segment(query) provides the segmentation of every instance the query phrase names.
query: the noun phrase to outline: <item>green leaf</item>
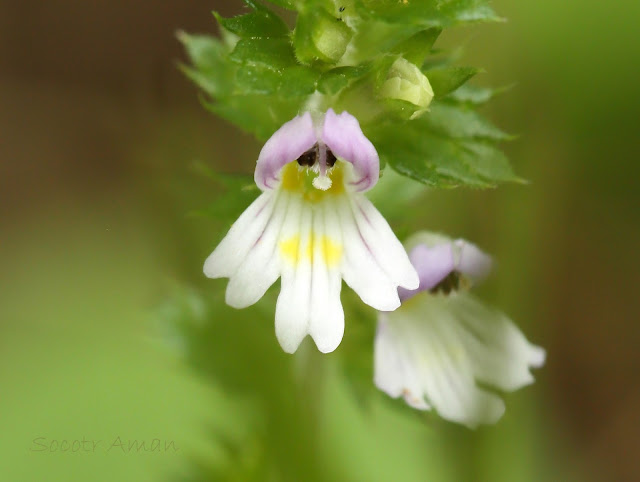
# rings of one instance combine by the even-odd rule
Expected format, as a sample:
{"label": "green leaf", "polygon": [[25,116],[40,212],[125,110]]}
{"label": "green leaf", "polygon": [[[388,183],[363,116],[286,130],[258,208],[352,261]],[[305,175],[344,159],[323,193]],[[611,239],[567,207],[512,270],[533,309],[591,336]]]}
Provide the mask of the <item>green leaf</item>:
{"label": "green leaf", "polygon": [[430,111],[424,115],[422,120],[434,132],[453,138],[482,138],[496,141],[507,140],[511,137],[479,114],[475,111],[464,107],[449,105],[442,103],[434,102],[431,106]]}
{"label": "green leaf", "polygon": [[225,98],[220,101],[210,102],[203,102],[206,108],[244,130],[253,134],[260,140],[265,141],[279,128],[298,114],[301,102],[299,97],[284,98],[279,96],[251,94],[244,95],[233,95]]}
{"label": "green leaf", "polygon": [[463,23],[486,21],[496,21],[500,20],[485,0],[442,0],[437,2],[433,1],[393,0],[360,0],[356,3],[362,15],[368,16],[393,23],[399,23],[407,25],[436,26],[448,26]]}
{"label": "green leaf", "polygon": [[460,103],[472,105],[481,105],[489,101],[495,96],[511,89],[514,85],[510,85],[498,88],[488,88],[465,84],[460,87],[445,97],[445,100]]}
{"label": "green leaf", "polygon": [[379,58],[383,53],[392,52],[395,47],[401,44],[414,35],[421,31],[423,27],[415,25],[408,26],[403,24],[393,24],[374,18],[360,21],[357,29],[351,42],[350,52],[348,54],[350,63],[360,63]]}
{"label": "green leaf", "polygon": [[277,5],[286,9],[293,10],[295,10],[300,2],[299,1],[291,0],[269,0],[270,3]]}
{"label": "green leaf", "polygon": [[274,94],[279,90],[283,80],[282,73],[271,69],[261,65],[249,65],[238,68],[236,79],[234,94],[238,95],[255,94]]}
{"label": "green leaf", "polygon": [[230,18],[223,18],[216,12],[212,12],[221,26],[230,32],[242,38],[259,38],[282,37],[287,37],[289,33],[289,29],[282,19],[272,11],[261,5],[249,0],[245,2],[255,10],[250,13]]}
{"label": "green leaf", "polygon": [[[397,172],[433,187],[451,187],[463,185],[482,188],[495,186],[498,182],[522,182],[513,172],[504,154],[488,140],[474,137],[466,137],[461,134],[452,135],[445,127],[448,123],[455,123],[455,117],[449,121],[443,120],[444,112],[435,126],[428,120],[429,112],[419,118],[404,124],[390,123],[372,128],[369,133],[382,159],[386,160]],[[486,133],[486,129],[479,128],[475,131],[470,130],[469,134],[476,132]]]}
{"label": "green leaf", "polygon": [[247,66],[240,68],[237,72],[235,93],[239,95],[256,94],[276,95],[284,97],[298,97],[310,95],[315,91],[319,74],[315,71],[304,66],[297,65],[280,71],[275,71],[262,66]]}
{"label": "green leaf", "polygon": [[466,103],[476,105],[480,105],[485,103],[491,99],[495,95],[496,91],[495,89],[481,87],[465,84],[460,87],[449,94],[446,98],[461,103]]}
{"label": "green leaf", "polygon": [[442,31],[442,28],[438,27],[434,27],[429,29],[423,30],[412,36],[394,47],[392,51],[394,53],[400,55],[410,62],[420,66],[422,65],[426,57],[431,51],[433,45]]}
{"label": "green leaf", "polygon": [[500,182],[509,182],[526,183],[526,180],[516,176],[511,167],[507,158],[503,152],[490,143],[485,143],[477,141],[463,141],[460,146],[470,155],[472,166],[478,174],[488,181],[493,185]]}
{"label": "green leaf", "polygon": [[322,93],[332,95],[337,93],[368,73],[370,69],[371,65],[360,65],[358,66],[349,66],[337,67],[323,73],[320,77],[317,84],[317,89]]}
{"label": "green leaf", "polygon": [[273,70],[277,70],[297,65],[292,46],[288,39],[272,38],[264,39],[241,39],[236,45],[234,49],[229,56],[229,59],[240,64],[261,66]]}
{"label": "green leaf", "polygon": [[480,71],[479,69],[471,67],[446,67],[444,68],[435,68],[424,72],[428,79],[433,89],[436,98],[442,97],[457,89]]}
{"label": "green leaf", "polygon": [[206,93],[213,97],[226,95],[232,91],[233,87],[236,66],[227,61],[227,47],[213,37],[201,35],[190,35],[180,31],[177,36],[179,40],[184,46],[189,57],[194,67],[180,65],[181,70]]}
{"label": "green leaf", "polygon": [[319,72],[313,69],[301,65],[297,65],[287,69],[283,73],[283,81],[278,91],[278,94],[285,98],[291,96],[304,96],[312,94],[315,90],[320,76]]}

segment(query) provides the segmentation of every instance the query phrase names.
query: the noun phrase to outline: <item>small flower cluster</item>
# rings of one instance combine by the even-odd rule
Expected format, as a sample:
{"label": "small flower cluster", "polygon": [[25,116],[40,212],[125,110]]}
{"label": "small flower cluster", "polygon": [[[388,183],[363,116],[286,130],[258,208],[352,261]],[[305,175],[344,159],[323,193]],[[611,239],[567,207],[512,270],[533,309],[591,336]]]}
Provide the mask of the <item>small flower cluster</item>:
{"label": "small flower cluster", "polygon": [[275,309],[276,336],[284,351],[294,353],[305,336],[310,335],[321,352],[335,351],[343,337],[345,321],[340,295],[343,280],[368,305],[379,311],[374,357],[375,385],[393,398],[402,396],[409,405],[421,410],[435,409],[443,418],[470,426],[495,422],[505,410],[501,397],[480,387],[478,383],[506,391],[514,390],[534,381],[529,369],[544,364],[545,351],[529,343],[507,316],[486,306],[467,292],[472,283],[487,275],[492,260],[469,242],[421,232],[407,242],[408,254],[386,221],[363,193],[377,185],[380,170],[377,150],[364,135],[356,118],[345,111],[338,115],[331,109],[324,113],[305,112],[286,123],[264,144],[255,168],[255,181],[262,192],[231,227],[230,231],[204,263],[204,274],[211,278],[227,277],[226,303],[240,309],[256,303],[279,277],[282,286]]}

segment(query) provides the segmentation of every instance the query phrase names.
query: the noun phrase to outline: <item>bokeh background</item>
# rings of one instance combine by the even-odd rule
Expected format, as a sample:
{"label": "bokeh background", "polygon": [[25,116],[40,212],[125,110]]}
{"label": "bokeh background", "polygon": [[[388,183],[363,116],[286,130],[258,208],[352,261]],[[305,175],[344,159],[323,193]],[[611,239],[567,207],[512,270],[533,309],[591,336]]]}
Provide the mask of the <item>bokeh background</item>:
{"label": "bokeh background", "polygon": [[[215,33],[211,9],[229,15],[243,11],[240,1],[0,0],[0,481],[182,480],[195,458],[214,461],[228,454],[212,446],[212,430],[234,435],[252,431],[251,386],[241,400],[182,363],[177,350],[167,347],[156,319],[167,294],[183,282],[200,283],[202,261],[216,243],[210,220],[188,214],[207,203],[208,188],[194,167],[196,161],[230,172],[249,172],[260,147],[253,139],[207,114],[198,102],[196,91],[175,67],[184,58],[175,31]],[[421,206],[423,226],[472,239],[499,259],[499,269],[482,294],[512,316],[532,341],[547,347],[548,361],[533,386],[507,397],[507,414],[498,425],[473,432],[447,424],[425,425],[390,404],[376,401],[365,415],[339,376],[330,377],[322,403],[327,403],[318,437],[309,443],[337,480],[488,481],[640,481],[640,360],[639,297],[640,193],[638,189],[640,140],[638,133],[640,43],[637,39],[638,1],[495,0],[494,6],[509,22],[454,30],[439,40],[439,47],[464,47],[463,62],[487,68],[476,81],[483,85],[516,85],[485,108],[487,116],[520,138],[504,146],[518,173],[532,182],[480,192],[459,189],[430,192]],[[34,452],[34,439],[56,440],[152,440],[173,441],[179,451],[124,454],[118,451]],[[279,438],[295,448],[294,429],[281,419]],[[282,367],[295,363],[274,349],[270,356]],[[292,464],[302,455],[291,451]],[[246,362],[260,367],[259,357]]]}

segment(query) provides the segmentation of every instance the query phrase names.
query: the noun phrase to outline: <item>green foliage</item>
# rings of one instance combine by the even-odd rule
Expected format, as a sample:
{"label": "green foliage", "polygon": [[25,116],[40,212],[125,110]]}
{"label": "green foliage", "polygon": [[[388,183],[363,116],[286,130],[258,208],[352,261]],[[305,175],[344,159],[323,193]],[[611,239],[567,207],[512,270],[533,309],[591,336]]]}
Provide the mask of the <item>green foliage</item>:
{"label": "green foliage", "polygon": [[417,1],[391,0],[361,0],[357,2],[359,11],[369,16],[384,20],[388,22],[410,25],[433,26],[440,26],[444,27],[462,23],[500,20],[491,8],[486,0],[445,0],[436,2],[428,1],[421,2]]}
{"label": "green foliage", "polygon": [[315,8],[302,11],[298,16],[293,36],[293,42],[298,60],[306,64],[312,64],[319,62],[330,64],[334,64],[342,58],[351,39],[353,34],[352,30],[341,19],[334,16],[321,8]]}
{"label": "green foliage", "polygon": [[442,32],[442,28],[438,27],[434,27],[420,31],[411,37],[395,46],[392,51],[394,53],[403,57],[407,60],[419,66],[423,64],[428,54],[430,53],[434,43]]}
{"label": "green foliage", "polygon": [[259,38],[282,37],[287,37],[289,33],[288,28],[282,19],[270,10],[253,1],[247,1],[247,4],[251,6],[254,10],[250,13],[232,18],[223,18],[217,12],[213,12],[220,25],[226,30],[243,38]]}
{"label": "green foliage", "polygon": [[465,105],[453,102],[449,103],[433,101],[429,114],[405,123],[389,122],[380,124],[366,131],[376,146],[380,146],[378,150],[381,157],[400,173],[434,187],[453,187],[463,185],[479,188],[493,187],[501,182],[522,182],[513,172],[504,154],[495,147],[495,141],[508,138],[508,136]]}
{"label": "green foliage", "polygon": [[427,70],[425,73],[429,79],[435,94],[436,98],[443,97],[459,88],[470,79],[476,75],[479,71],[478,69],[471,67],[443,67]]}
{"label": "green foliage", "polygon": [[[213,112],[264,141],[283,124],[305,109],[323,109],[347,110],[356,117],[379,151],[383,162],[387,161],[400,174],[434,187],[460,186],[486,187],[517,179],[496,144],[510,138],[474,111],[475,107],[489,100],[495,91],[466,84],[480,69],[454,65],[449,57],[432,56],[432,49],[443,28],[461,24],[499,20],[486,0],[454,0],[417,2],[393,0],[347,0],[340,2],[325,0],[278,0],[270,3],[296,12],[297,17],[293,31],[273,10],[254,0],[246,0],[249,12],[226,19],[215,13],[223,39],[180,33],[179,38],[185,47],[192,65],[180,67],[204,93],[203,104]],[[402,72],[416,71],[411,79],[400,79],[394,65],[407,66]],[[424,73],[433,90],[434,102],[429,109],[430,90],[424,80],[418,81]]]}
{"label": "green foliage", "polygon": [[357,66],[349,66],[337,67],[323,73],[318,80],[317,85],[317,89],[321,94],[335,95],[347,87],[360,78],[370,70],[370,66],[366,65],[361,65]]}

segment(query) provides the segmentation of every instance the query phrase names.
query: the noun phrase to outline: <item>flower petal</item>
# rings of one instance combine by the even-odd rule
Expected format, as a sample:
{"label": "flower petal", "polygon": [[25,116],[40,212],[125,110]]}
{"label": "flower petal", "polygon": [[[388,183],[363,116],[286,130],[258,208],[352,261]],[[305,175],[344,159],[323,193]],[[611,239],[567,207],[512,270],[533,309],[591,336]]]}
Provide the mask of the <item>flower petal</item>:
{"label": "flower petal", "polygon": [[363,195],[355,194],[350,195],[352,211],[362,238],[376,261],[395,285],[410,289],[419,288],[419,277],[404,248],[391,229],[388,223],[368,199]]}
{"label": "flower petal", "polygon": [[309,325],[309,332],[320,351],[326,353],[334,351],[341,342],[344,332],[344,314],[340,300],[341,282],[338,257],[342,255],[341,238],[333,226],[329,230],[326,221],[326,206],[322,205],[314,214],[313,231],[311,295],[311,307]]}
{"label": "flower petal", "polygon": [[414,406],[413,400],[423,397],[443,418],[473,427],[483,423],[493,423],[501,417],[505,409],[504,403],[498,395],[478,386],[478,381],[503,390],[514,390],[533,381],[529,369],[544,363],[544,350],[529,343],[511,321],[499,312],[485,306],[467,293],[445,296],[422,293],[409,303],[391,313],[380,313],[375,345],[375,380],[378,387],[393,397],[403,394],[408,403]]}
{"label": "flower petal", "polygon": [[495,423],[504,413],[504,403],[499,397],[477,387],[474,376],[474,363],[465,348],[464,343],[452,327],[456,325],[456,321],[446,307],[446,299],[423,294],[420,310],[406,312],[402,310],[387,314],[392,330],[396,323],[402,332],[402,346],[418,373],[421,387],[426,398],[442,418],[460,423],[472,428],[482,423]]}
{"label": "flower petal", "polygon": [[476,378],[480,381],[506,391],[512,391],[531,383],[535,380],[530,372],[530,367],[540,367],[544,363],[545,353],[543,349],[528,342],[520,330],[503,313],[486,306],[478,300],[470,295],[457,297],[450,306],[456,317],[458,326],[464,331],[465,346],[475,361]]}
{"label": "flower petal", "polygon": [[430,248],[423,244],[419,245],[412,249],[409,256],[411,263],[415,268],[419,277],[419,288],[414,290],[399,289],[399,293],[401,300],[405,300],[419,292],[431,290],[435,286],[454,270],[454,259],[452,246],[449,242],[445,244],[440,244]]}
{"label": "flower petal", "polygon": [[342,196],[332,201],[333,212],[339,220],[344,250],[344,257],[342,265],[342,275],[344,280],[360,297],[365,303],[380,311],[392,311],[400,306],[400,301],[397,292],[397,286],[380,267],[360,233],[347,196]]}
{"label": "flower petal", "polygon": [[280,266],[278,262],[277,243],[291,197],[285,193],[280,193],[273,211],[272,216],[260,238],[258,239],[234,274],[230,278],[226,291],[226,303],[235,308],[244,308],[257,302],[271,285],[280,277]]}
{"label": "flower petal", "polygon": [[229,277],[233,275],[263,232],[271,217],[277,197],[273,192],[267,192],[260,195],[243,213],[234,223],[225,237],[206,260],[204,264],[204,274],[210,278]]}
{"label": "flower petal", "polygon": [[388,328],[385,314],[381,312],[379,316],[375,340],[374,355],[374,382],[377,388],[383,391],[393,398],[397,398],[402,395],[408,404],[417,409],[426,410],[431,408],[424,399],[423,391],[414,367],[407,358],[401,346],[392,331]]}
{"label": "flower petal", "polygon": [[446,277],[454,268],[453,250],[450,244],[445,244],[428,248],[423,245],[417,246],[410,254],[410,258],[413,265],[416,269],[420,278],[420,290],[430,290]]}
{"label": "flower petal", "polygon": [[284,165],[297,159],[304,153],[316,144],[317,140],[312,118],[308,111],[286,123],[275,132],[263,147],[259,155],[254,175],[255,181],[260,189],[273,189],[278,180],[278,173]]}
{"label": "flower petal", "polygon": [[312,272],[310,259],[307,252],[311,235],[312,212],[297,198],[293,197],[282,231],[279,249],[282,268],[281,277],[281,291],[276,304],[275,325],[276,335],[284,351],[288,353],[295,352],[302,340],[308,333],[310,311],[311,279]]}
{"label": "flower petal", "polygon": [[478,425],[495,423],[503,414],[505,409],[504,403],[498,396],[478,387],[474,376],[477,360],[470,357],[463,341],[455,329],[456,319],[442,309],[439,315],[434,315],[428,326],[423,325],[422,334],[419,338],[426,349],[423,355],[422,363],[429,371],[423,370],[423,382],[426,388],[426,395],[440,415],[444,418],[474,428]]}
{"label": "flower petal", "polygon": [[462,239],[459,239],[453,242],[456,253],[456,270],[469,277],[474,281],[480,281],[488,275],[492,267],[492,262],[491,257],[487,255],[474,245]]}
{"label": "flower petal", "polygon": [[322,133],[322,140],[336,156],[350,163],[354,166],[358,179],[352,183],[358,191],[366,191],[377,183],[379,176],[379,158],[376,150],[372,143],[365,137],[356,118],[345,111],[338,115],[330,108],[325,115]]}

